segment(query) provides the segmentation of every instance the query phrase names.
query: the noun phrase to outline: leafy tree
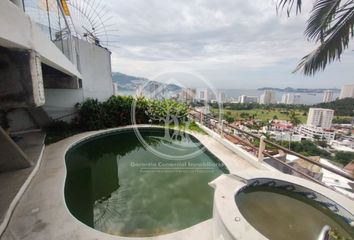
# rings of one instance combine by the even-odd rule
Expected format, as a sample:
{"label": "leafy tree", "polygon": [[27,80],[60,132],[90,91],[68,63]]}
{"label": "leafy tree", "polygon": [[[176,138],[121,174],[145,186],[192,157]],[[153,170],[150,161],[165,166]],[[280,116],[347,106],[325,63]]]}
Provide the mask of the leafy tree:
{"label": "leafy tree", "polygon": [[225,114],[223,117],[223,119],[227,121],[229,123],[231,123],[235,121],[235,118],[232,116],[228,114]]}
{"label": "leafy tree", "polygon": [[352,161],[354,160],[354,153],[352,152],[346,152],[340,151],[335,154],[335,156],[334,160],[344,165],[346,165]]}
{"label": "leafy tree", "polygon": [[[324,70],[327,65],[335,60],[339,60],[344,50],[348,48],[350,40],[354,37],[354,0],[315,0],[307,24],[305,32],[306,37],[310,40],[318,43],[318,47],[302,59],[294,71],[302,70],[305,75],[313,75],[320,70]],[[301,12],[303,0],[278,0],[277,10],[281,11],[286,8],[288,17],[295,6],[297,14]]]}
{"label": "leafy tree", "polygon": [[290,122],[295,126],[299,125],[301,122],[301,120],[297,117],[295,112],[293,111],[291,111],[290,114],[289,119],[290,117]]}
{"label": "leafy tree", "polygon": [[335,110],[335,114],[339,116],[353,116],[354,112],[354,98],[344,98],[346,99],[341,99],[327,103],[322,103],[314,105],[314,107],[325,108],[331,109]]}

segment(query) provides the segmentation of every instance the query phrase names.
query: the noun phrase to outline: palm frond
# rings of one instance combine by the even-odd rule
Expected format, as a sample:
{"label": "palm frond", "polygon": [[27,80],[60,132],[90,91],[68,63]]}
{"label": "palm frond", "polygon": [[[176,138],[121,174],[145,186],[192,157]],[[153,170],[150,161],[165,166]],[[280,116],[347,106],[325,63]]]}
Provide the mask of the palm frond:
{"label": "palm frond", "polygon": [[278,2],[276,6],[276,9],[278,14],[282,12],[285,8],[286,9],[287,15],[290,16],[290,14],[293,9],[295,4],[296,4],[296,14],[301,13],[302,4],[302,0],[278,0]]}
{"label": "palm frond", "polygon": [[[350,39],[354,37],[354,6],[348,4],[343,8],[341,8],[341,11],[335,19],[335,23],[331,26],[324,33],[323,40],[320,46],[318,47],[312,52],[303,58],[297,67],[294,72],[302,69],[305,75],[314,75],[318,71],[325,69],[327,65],[335,60],[339,60],[344,50],[348,47]],[[353,1],[348,2],[354,5]]]}
{"label": "palm frond", "polygon": [[324,32],[327,31],[336,15],[341,3],[341,0],[316,0],[313,6],[309,20],[307,22],[307,26],[305,32],[305,34],[309,39],[324,42]]}

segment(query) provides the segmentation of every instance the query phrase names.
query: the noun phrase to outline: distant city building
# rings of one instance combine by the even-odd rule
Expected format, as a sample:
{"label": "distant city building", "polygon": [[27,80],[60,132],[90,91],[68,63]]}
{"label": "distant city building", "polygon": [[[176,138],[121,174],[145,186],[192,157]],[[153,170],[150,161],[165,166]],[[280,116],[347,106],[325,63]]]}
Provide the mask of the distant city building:
{"label": "distant city building", "polygon": [[275,91],[271,90],[267,90],[264,92],[265,93],[261,95],[260,100],[260,104],[275,104],[276,102],[276,95]]}
{"label": "distant city building", "polygon": [[327,130],[320,127],[313,126],[309,125],[300,125],[300,126],[297,130],[297,132],[301,135],[303,135],[312,139],[313,140],[317,139],[320,140],[325,140],[330,141],[335,139],[335,132],[331,130]]}
{"label": "distant city building", "polygon": [[320,127],[325,129],[329,129],[331,127],[334,113],[334,110],[329,109],[317,108],[310,108],[309,111],[307,121],[307,125],[316,127]]}
{"label": "distant city building", "polygon": [[297,142],[301,142],[299,141],[303,140],[304,136],[296,134],[292,134],[291,132],[273,132],[275,133],[271,133],[271,138],[276,140],[277,141],[284,141]]}
{"label": "distant city building", "polygon": [[182,90],[179,96],[179,100],[183,102],[190,103],[192,102],[195,97],[196,93],[196,90],[191,88],[187,88]]}
{"label": "distant city building", "polygon": [[354,98],[354,84],[350,84],[348,85],[344,85],[341,90],[339,99],[350,98]]}
{"label": "distant city building", "polygon": [[287,94],[283,94],[281,101],[282,104],[292,104],[297,105],[301,103],[301,96],[300,94],[296,94],[292,95],[289,93],[285,93]]}
{"label": "distant city building", "polygon": [[209,90],[205,88],[198,88],[196,91],[195,99],[198,101],[208,101],[209,99]]}
{"label": "distant city building", "polygon": [[281,103],[285,104],[289,104],[290,98],[290,94],[288,93],[282,95]]}
{"label": "distant city building", "polygon": [[114,96],[118,96],[119,95],[118,88],[118,84],[115,82],[113,82],[113,94]]}
{"label": "distant city building", "polygon": [[259,100],[258,96],[252,96],[240,95],[238,99],[239,103],[258,103],[258,99]]}
{"label": "distant city building", "polygon": [[323,101],[324,103],[333,101],[333,91],[331,90],[325,90],[324,92]]}
{"label": "distant city building", "polygon": [[301,95],[299,94],[294,94],[291,99],[290,98],[289,104],[297,105],[301,104]]}
{"label": "distant city building", "polygon": [[218,91],[218,95],[217,100],[218,101],[222,103],[224,103],[226,101],[226,97],[225,92],[221,91]]}

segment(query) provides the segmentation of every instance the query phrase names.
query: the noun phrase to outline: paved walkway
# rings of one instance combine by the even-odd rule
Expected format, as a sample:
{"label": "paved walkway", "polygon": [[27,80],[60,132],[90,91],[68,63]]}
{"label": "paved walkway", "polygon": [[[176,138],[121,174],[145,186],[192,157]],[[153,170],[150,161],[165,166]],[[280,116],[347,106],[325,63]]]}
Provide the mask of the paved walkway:
{"label": "paved walkway", "polygon": [[21,134],[16,135],[16,143],[27,156],[29,160],[33,163],[33,167],[8,172],[4,172],[0,173],[0,223],[2,223],[8,210],[10,205],[17,194],[27,179],[34,169],[42,151],[43,150],[45,134],[42,132],[33,132],[29,133]]}
{"label": "paved walkway", "polygon": [[[64,187],[66,172],[64,159],[67,149],[75,142],[92,135],[106,131],[99,131],[80,134],[66,139],[54,144],[47,146],[44,152],[41,167],[37,176],[35,177],[20,201],[6,230],[1,239],[2,240],[60,240],[103,240],[142,239],[140,238],[128,238],[109,235],[95,230],[85,225],[72,216],[66,206],[64,198]],[[216,156],[225,163],[231,172],[239,170],[254,169],[248,162],[240,158],[234,153],[227,149],[221,144],[210,137],[206,135],[198,134],[193,134]],[[169,240],[176,239],[180,240],[187,239],[212,240],[212,221],[208,220],[190,228],[170,234],[155,237],[145,238],[143,239]]]}

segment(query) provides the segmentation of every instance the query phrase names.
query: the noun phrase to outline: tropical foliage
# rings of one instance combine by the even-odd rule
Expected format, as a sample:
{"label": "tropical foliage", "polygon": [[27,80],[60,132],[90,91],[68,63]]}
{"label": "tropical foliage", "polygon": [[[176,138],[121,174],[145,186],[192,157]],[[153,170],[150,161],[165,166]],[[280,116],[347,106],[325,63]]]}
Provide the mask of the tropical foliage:
{"label": "tropical foliage", "polygon": [[[172,100],[149,100],[143,97],[135,99],[130,96],[112,96],[107,101],[101,102],[96,99],[88,99],[82,103],[77,105],[78,111],[78,117],[73,121],[69,123],[62,121],[54,121],[45,129],[47,134],[46,144],[52,143],[83,131],[97,130],[102,129],[130,125],[134,123],[139,124],[161,124],[168,125],[169,128],[176,127],[176,119],[178,122],[178,128],[201,132],[203,131],[193,122],[189,122],[185,121],[188,113],[188,107],[184,104],[176,102]],[[132,121],[132,112],[134,112],[134,121]]]}
{"label": "tropical foliage", "polygon": [[335,114],[339,116],[353,116],[354,112],[354,98],[344,98],[346,99],[342,99],[331,102],[326,103],[322,103],[314,105],[314,107],[325,108],[327,108],[335,110]]}
{"label": "tropical foliage", "polygon": [[[294,71],[302,70],[307,75],[313,75],[317,72],[324,69],[327,65],[335,60],[339,60],[344,50],[348,48],[350,40],[354,37],[354,0],[315,0],[309,17],[305,31],[305,36],[311,41],[318,43],[318,47],[304,57],[300,62]],[[286,10],[288,17],[295,7],[296,14],[301,12],[303,0],[278,0],[277,10],[279,12]]]}
{"label": "tropical foliage", "polygon": [[[88,99],[78,106],[79,112],[79,124],[78,125],[85,130],[95,130],[115,127],[133,124],[162,123],[166,123],[167,122],[176,124],[176,120],[178,121],[183,120],[187,116],[188,108],[185,104],[179,103],[172,100],[149,100],[143,97],[135,99],[130,96],[113,96],[106,101],[100,102],[95,99]],[[132,117],[132,113],[134,113],[134,122]]]}

